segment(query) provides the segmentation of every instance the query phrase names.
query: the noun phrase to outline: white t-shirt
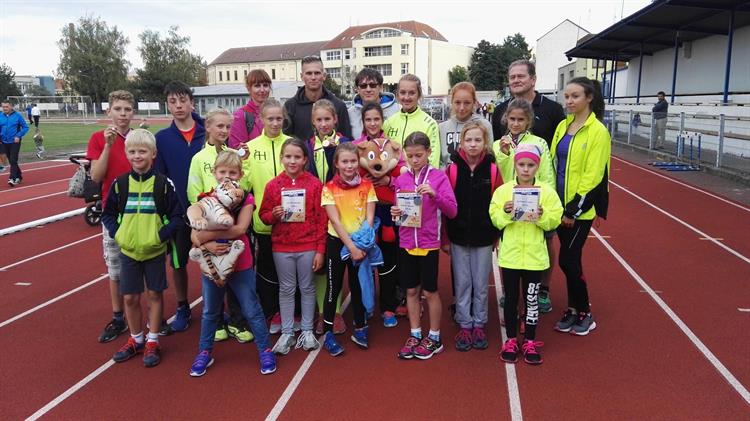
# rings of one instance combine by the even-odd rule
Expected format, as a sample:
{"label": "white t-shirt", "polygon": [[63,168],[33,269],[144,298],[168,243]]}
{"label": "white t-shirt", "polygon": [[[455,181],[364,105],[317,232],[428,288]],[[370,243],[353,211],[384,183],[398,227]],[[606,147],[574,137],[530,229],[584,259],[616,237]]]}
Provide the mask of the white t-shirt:
{"label": "white t-shirt", "polygon": [[34,116],[40,116],[40,110],[38,106],[34,106],[33,108],[32,106],[31,115]]}

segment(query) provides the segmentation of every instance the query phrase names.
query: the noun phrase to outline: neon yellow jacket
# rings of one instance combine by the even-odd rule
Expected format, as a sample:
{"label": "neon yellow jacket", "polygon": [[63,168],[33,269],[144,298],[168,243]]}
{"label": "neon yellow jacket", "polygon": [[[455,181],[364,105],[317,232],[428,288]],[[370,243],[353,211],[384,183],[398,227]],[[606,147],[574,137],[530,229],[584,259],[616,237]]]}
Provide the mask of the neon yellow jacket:
{"label": "neon yellow jacket", "polygon": [[[564,214],[573,219],[592,220],[596,215],[606,219],[608,207],[608,195],[609,191],[608,178],[611,156],[611,142],[610,135],[606,127],[597,119],[593,111],[587,119],[582,128],[577,131],[570,142],[565,171]],[[574,115],[570,115],[559,123],[555,132],[552,143],[551,152],[555,169],[557,168],[556,150],[560,141],[566,133],[568,126],[574,120]]]}
{"label": "neon yellow jacket", "polygon": [[[555,177],[552,162],[552,156],[549,151],[549,148],[545,140],[528,132],[519,135],[518,144],[531,144],[538,147],[540,152],[540,163],[536,175],[536,179],[546,184],[554,190],[555,186]],[[509,148],[509,154],[505,155],[500,149],[501,140],[496,140],[493,144],[493,150],[496,160],[496,164],[500,169],[504,181],[515,180],[516,174],[514,164],[515,148]]]}
{"label": "neon yellow jacket", "polygon": [[435,168],[440,168],[440,161],[441,149],[439,129],[436,121],[428,114],[418,107],[413,112],[409,113],[401,111],[393,115],[386,120],[383,125],[383,130],[386,137],[402,145],[407,136],[412,133],[418,131],[425,133],[430,140],[430,147],[431,153],[429,159],[430,165]]}
{"label": "neon yellow jacket", "polygon": [[518,184],[513,180],[502,185],[494,192],[489,208],[490,218],[495,226],[503,232],[498,261],[499,266],[510,269],[517,269],[541,271],[549,268],[549,259],[544,232],[555,229],[560,223],[563,211],[559,198],[555,190],[543,183],[536,181],[535,186],[541,187],[540,202],[543,211],[537,223],[512,221],[512,213],[506,213],[503,209],[505,202],[513,200],[513,187]]}
{"label": "neon yellow jacket", "polygon": [[[261,135],[248,142],[249,156],[246,160],[249,166],[249,171],[245,174],[243,178],[248,178],[250,189],[254,195],[255,203],[262,203],[266,184],[283,171],[280,157],[282,144],[289,137],[282,133],[278,136],[274,138],[267,137],[265,128]],[[260,206],[256,206],[253,215],[253,231],[258,234],[271,235],[271,226],[264,224],[260,218],[259,213]]]}
{"label": "neon yellow jacket", "polygon": [[[198,201],[198,196],[202,193],[208,192],[215,187],[218,183],[213,173],[215,160],[218,154],[215,147],[205,142],[204,148],[193,156],[189,169],[187,193],[187,197],[190,204],[193,204]],[[243,177],[240,181],[240,187],[247,192],[250,188],[249,177]],[[243,173],[248,174],[250,169],[249,164],[249,159],[243,160]],[[225,144],[221,150],[229,149]]]}

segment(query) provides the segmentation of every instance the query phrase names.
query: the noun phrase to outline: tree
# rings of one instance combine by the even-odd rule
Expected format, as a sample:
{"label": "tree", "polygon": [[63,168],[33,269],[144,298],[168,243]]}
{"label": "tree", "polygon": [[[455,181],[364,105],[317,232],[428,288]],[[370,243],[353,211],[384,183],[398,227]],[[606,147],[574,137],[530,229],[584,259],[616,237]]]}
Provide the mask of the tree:
{"label": "tree", "polygon": [[457,65],[450,69],[448,73],[449,77],[449,82],[451,87],[460,82],[467,81],[469,80],[469,76],[468,72],[466,68],[462,66]]}
{"label": "tree", "polygon": [[26,95],[31,96],[53,96],[54,94],[50,92],[49,91],[46,87],[39,85],[32,85],[25,91]]}
{"label": "tree", "polygon": [[325,80],[324,83],[324,87],[333,93],[336,97],[341,98],[342,98],[341,86],[333,79],[328,75]]}
{"label": "tree", "polygon": [[0,65],[0,99],[4,99],[8,96],[18,96],[22,95],[20,90],[16,84],[14,80],[15,74],[11,67],[4,63]]}
{"label": "tree", "polygon": [[472,55],[468,71],[470,78],[477,90],[498,90],[502,89],[503,83],[499,70],[501,66],[500,47],[483,39],[477,46]]}
{"label": "tree", "polygon": [[531,55],[530,49],[523,35],[516,33],[515,35],[506,37],[500,47],[500,60],[502,64],[500,71],[503,84],[507,81],[507,74],[508,66],[514,61],[522,59],[530,59]]}
{"label": "tree", "polygon": [[166,36],[162,38],[162,36],[158,31],[146,30],[139,35],[142,44],[138,48],[145,67],[136,71],[136,77],[135,86],[143,98],[150,100],[162,100],[164,86],[171,81],[181,81],[189,86],[204,85],[206,81],[204,69],[207,65],[201,56],[193,54],[189,51],[190,37],[178,34],[179,26],[171,26]]}
{"label": "tree", "polygon": [[62,36],[58,43],[61,53],[61,57],[57,72],[67,81],[69,87],[81,95],[91,96],[97,104],[106,98],[108,93],[114,90],[123,88],[127,86],[127,73],[130,63],[125,59],[127,46],[129,42],[128,38],[115,26],[110,28],[105,21],[90,16],[79,18],[78,25],[70,24],[61,28]]}

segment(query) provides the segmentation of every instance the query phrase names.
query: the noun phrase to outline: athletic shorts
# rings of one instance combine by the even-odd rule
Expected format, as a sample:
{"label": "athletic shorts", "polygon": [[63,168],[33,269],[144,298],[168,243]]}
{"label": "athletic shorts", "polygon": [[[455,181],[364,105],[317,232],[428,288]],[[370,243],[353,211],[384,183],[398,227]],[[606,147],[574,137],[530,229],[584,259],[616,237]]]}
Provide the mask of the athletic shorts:
{"label": "athletic shorts", "polygon": [[103,254],[104,260],[107,267],[109,278],[114,281],[120,281],[121,263],[120,256],[121,252],[119,246],[114,239],[110,237],[107,229],[102,224],[103,234],[102,233]]}
{"label": "athletic shorts", "polygon": [[192,247],[191,234],[191,227],[184,223],[183,223],[178,226],[168,244],[168,252],[170,256],[169,260],[171,267],[177,269],[186,267],[189,259],[189,252]]}
{"label": "athletic shorts", "polygon": [[146,289],[150,291],[161,292],[167,289],[167,284],[165,260],[165,254],[161,254],[155,258],[143,261],[137,261],[121,253],[121,278],[119,284],[119,290],[121,295],[129,295],[140,294],[144,292],[144,284]]}
{"label": "athletic shorts", "polygon": [[439,250],[432,250],[425,256],[418,256],[410,255],[405,249],[401,248],[399,250],[398,262],[400,286],[405,289],[415,288],[421,285],[422,289],[429,292],[436,292],[438,289],[437,281],[438,275]]}

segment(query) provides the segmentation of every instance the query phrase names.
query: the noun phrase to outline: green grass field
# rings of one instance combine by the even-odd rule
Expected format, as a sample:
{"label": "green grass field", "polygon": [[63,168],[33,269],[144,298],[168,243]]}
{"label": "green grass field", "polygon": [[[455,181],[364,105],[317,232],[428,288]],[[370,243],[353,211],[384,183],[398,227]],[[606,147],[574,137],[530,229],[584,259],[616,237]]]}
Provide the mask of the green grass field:
{"label": "green grass field", "polygon": [[[41,123],[40,128],[44,137],[44,146],[48,156],[78,151],[82,151],[86,149],[90,136],[95,132],[105,128],[106,124],[91,124],[85,125],[81,123]],[[33,138],[34,132],[33,126],[22,140],[21,154],[29,154],[33,155],[36,151]],[[168,125],[165,124],[151,124],[149,129],[154,133]]]}

